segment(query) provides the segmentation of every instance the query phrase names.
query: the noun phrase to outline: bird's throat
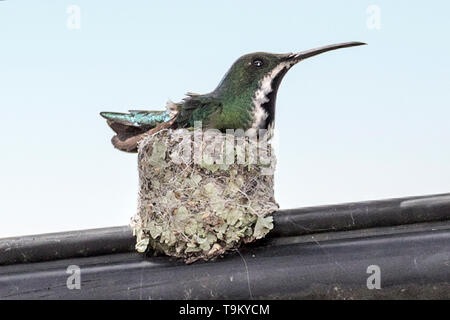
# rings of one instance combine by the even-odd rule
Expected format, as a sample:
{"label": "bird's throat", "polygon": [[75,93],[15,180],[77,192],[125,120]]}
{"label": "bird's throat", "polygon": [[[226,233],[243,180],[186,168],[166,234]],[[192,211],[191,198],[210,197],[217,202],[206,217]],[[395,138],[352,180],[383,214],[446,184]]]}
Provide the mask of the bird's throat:
{"label": "bird's throat", "polygon": [[255,93],[252,103],[253,103],[252,118],[253,119],[251,128],[255,130],[262,129],[267,129],[274,126],[273,125],[275,118],[275,108],[277,92],[281,82],[284,76],[293,64],[289,62],[282,62],[270,72],[260,81],[258,90]]}

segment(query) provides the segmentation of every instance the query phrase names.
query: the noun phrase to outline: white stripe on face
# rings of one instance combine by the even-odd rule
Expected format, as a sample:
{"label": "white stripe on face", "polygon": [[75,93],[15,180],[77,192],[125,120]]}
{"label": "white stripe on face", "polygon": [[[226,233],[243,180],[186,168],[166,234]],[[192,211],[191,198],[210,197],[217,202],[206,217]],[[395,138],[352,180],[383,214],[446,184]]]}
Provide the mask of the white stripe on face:
{"label": "white stripe on face", "polygon": [[268,95],[273,91],[272,84],[273,79],[285,68],[289,69],[295,62],[290,61],[286,61],[279,64],[271,71],[265,75],[259,84],[259,89],[255,92],[255,96],[252,100],[253,106],[254,106],[252,111],[253,117],[252,129],[260,129],[264,124],[268,116],[268,114],[261,105],[269,101]]}

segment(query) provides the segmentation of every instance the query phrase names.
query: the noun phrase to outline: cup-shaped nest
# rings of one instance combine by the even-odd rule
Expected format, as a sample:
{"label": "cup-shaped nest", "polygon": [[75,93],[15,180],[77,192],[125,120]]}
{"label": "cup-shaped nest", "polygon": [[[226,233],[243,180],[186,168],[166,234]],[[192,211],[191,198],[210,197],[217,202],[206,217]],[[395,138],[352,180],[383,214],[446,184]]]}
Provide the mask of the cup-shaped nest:
{"label": "cup-shaped nest", "polygon": [[273,227],[272,213],[278,209],[278,205],[275,201],[273,188],[274,178],[275,158],[271,145],[263,138],[248,137],[236,134],[224,134],[217,131],[208,131],[179,129],[161,131],[142,140],[138,150],[139,192],[138,213],[132,218],[131,226],[137,239],[136,248],[137,252],[163,252],[168,255],[183,258],[187,263],[202,259],[207,260],[239,247],[243,243],[252,242],[265,236]]}

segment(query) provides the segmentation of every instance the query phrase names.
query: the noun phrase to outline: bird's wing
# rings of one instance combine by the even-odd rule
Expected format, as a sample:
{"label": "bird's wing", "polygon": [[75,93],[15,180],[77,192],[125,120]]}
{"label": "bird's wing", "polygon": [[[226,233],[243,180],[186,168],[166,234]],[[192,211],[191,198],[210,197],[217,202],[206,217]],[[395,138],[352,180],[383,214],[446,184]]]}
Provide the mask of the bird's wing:
{"label": "bird's wing", "polygon": [[183,102],[179,104],[178,109],[176,120],[177,125],[181,127],[190,127],[194,125],[194,121],[201,120],[205,122],[209,119],[211,114],[220,110],[222,105],[220,101],[214,97],[210,95],[200,95],[189,93],[187,98],[184,99]]}

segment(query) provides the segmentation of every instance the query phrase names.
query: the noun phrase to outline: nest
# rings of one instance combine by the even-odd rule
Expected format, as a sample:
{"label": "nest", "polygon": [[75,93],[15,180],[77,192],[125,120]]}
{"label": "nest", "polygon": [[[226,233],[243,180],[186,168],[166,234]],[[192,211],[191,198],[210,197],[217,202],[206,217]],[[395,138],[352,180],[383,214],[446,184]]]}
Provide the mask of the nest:
{"label": "nest", "polygon": [[132,219],[131,226],[136,237],[136,251],[141,252],[163,252],[168,255],[182,258],[188,263],[201,259],[208,260],[238,247],[243,243],[252,242],[265,236],[273,227],[272,213],[278,209],[278,204],[274,201],[273,174],[275,166],[275,157],[269,143],[259,143],[255,140],[244,136],[197,130],[178,129],[160,131],[143,139],[139,145],[138,156],[139,181],[140,187],[139,193],[138,212]]}

